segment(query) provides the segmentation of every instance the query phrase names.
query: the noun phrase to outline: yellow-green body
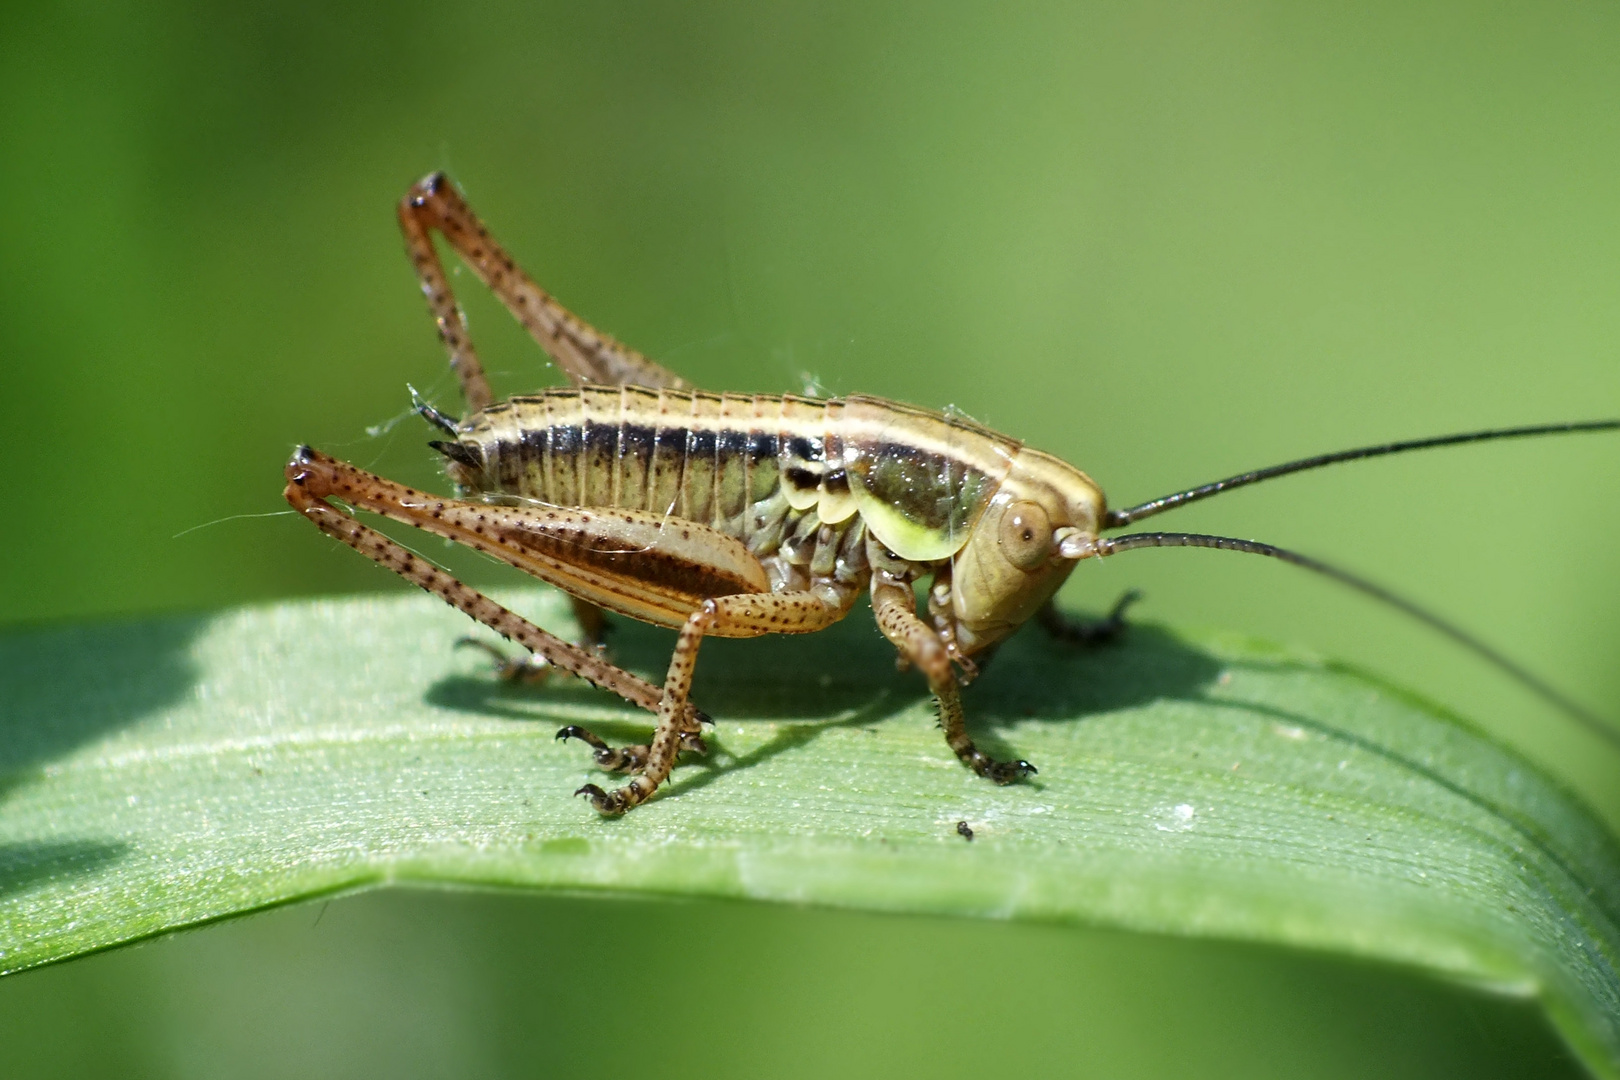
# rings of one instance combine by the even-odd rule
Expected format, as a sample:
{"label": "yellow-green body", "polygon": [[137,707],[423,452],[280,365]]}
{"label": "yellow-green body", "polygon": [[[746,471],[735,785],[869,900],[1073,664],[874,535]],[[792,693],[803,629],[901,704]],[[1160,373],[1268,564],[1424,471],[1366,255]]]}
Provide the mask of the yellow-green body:
{"label": "yellow-green body", "polygon": [[[455,446],[441,446],[460,491],[527,504],[626,510],[655,516],[672,526],[691,521],[738,540],[763,568],[772,592],[860,590],[868,583],[874,561],[909,579],[930,574],[949,588],[957,648],[964,657],[993,644],[1019,625],[1059,586],[1075,561],[1058,555],[1052,536],[1065,528],[1094,535],[1103,513],[1103,497],[1094,483],[1079,470],[965,419],[866,396],[827,400],[790,395],[717,394],[691,390],[623,385],[562,388],[496,403],[461,422]],[[1008,535],[1002,520],[1013,507],[1045,518],[1045,529],[1027,542]],[[690,611],[635,611],[626,613],[677,626]],[[609,596],[586,598],[621,611]]]}

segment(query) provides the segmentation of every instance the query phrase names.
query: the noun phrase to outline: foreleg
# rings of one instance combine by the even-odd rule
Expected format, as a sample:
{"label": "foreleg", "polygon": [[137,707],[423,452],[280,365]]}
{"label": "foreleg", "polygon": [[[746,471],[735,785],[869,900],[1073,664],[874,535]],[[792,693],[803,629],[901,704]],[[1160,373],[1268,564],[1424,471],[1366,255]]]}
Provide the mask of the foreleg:
{"label": "foreleg", "polygon": [[948,744],[962,762],[978,774],[1001,784],[1007,784],[1036,773],[1036,768],[1026,761],[999,762],[980,751],[967,734],[957,681],[949,652],[937,633],[916,614],[914,597],[909,583],[880,571],[874,573],[871,592],[875,618],[881,630],[900,652],[925,675],[938,704],[941,726]]}

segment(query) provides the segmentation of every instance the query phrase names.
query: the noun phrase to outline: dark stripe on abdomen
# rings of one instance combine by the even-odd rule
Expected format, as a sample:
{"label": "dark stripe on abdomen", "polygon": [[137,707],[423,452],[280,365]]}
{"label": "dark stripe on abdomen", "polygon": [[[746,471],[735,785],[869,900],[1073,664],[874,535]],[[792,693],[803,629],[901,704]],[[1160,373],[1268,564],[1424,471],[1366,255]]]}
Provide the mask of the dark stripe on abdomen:
{"label": "dark stripe on abdomen", "polygon": [[585,387],[511,399],[486,410],[464,438],[476,441],[482,450],[489,490],[562,506],[613,506],[674,515],[723,530],[745,540],[758,521],[772,516],[758,509],[777,495],[789,446],[797,469],[822,458],[819,404],[796,400],[793,419],[783,418],[783,398],[770,395],[722,395],[628,387]]}

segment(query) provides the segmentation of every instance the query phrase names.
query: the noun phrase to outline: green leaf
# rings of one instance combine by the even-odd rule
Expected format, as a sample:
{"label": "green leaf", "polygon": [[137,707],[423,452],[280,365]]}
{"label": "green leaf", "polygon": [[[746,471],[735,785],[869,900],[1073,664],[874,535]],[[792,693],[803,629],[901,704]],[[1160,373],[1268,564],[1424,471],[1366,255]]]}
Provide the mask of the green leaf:
{"label": "green leaf", "polygon": [[[468,624],[432,598],[392,596],[281,604],[189,619],[38,631],[0,639],[0,967],[22,969],[196,923],[334,891],[391,883],[447,883],[749,898],[889,911],[1070,922],[1289,946],[1394,963],[1536,999],[1593,1070],[1620,1076],[1620,851],[1579,804],[1521,760],[1413,697],[1300,654],[1232,636],[1190,637],[1137,625],[1122,645],[1081,652],[1030,631],[1013,640],[965,697],[981,746],[1036,762],[1035,781],[1000,789],[967,773],[942,742],[918,677],[893,671],[893,653],[861,613],[821,636],[705,643],[696,698],[716,719],[709,758],[684,764],[658,798],[619,820],[601,820],[570,791],[600,777],[581,746],[553,741],[560,723],[585,723],[610,740],[640,739],[651,719],[574,680],[525,688],[495,682],[481,653],[451,648]],[[667,659],[670,634],[620,623],[612,643],[621,662],[657,678]],[[556,595],[524,590],[506,599],[556,628],[569,625]]]}

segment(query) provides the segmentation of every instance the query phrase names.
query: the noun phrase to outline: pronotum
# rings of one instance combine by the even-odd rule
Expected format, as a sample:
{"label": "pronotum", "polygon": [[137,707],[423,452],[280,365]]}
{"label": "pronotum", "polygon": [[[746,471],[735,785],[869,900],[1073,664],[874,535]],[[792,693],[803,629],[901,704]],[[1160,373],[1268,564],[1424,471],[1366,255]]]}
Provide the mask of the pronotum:
{"label": "pronotum", "polygon": [[[1120,630],[1128,595],[1099,623],[1072,623],[1057,613],[1051,597],[1080,561],[1145,546],[1204,546],[1271,556],[1320,572],[1403,609],[1483,655],[1581,719],[1594,721],[1549,687],[1461,630],[1366,581],[1291,551],[1244,539],[1181,533],[1102,534],[1172,508],[1250,483],[1342,461],[1464,442],[1620,428],[1620,419],[1502,429],[1360,448],[1257,470],[1114,511],[1085,472],[968,420],[864,395],[840,398],[703,392],[569,313],[515,265],[441,173],[415,184],[397,208],[407,247],[470,413],[457,421],[419,400],[415,408],[446,437],[432,442],[461,498],[448,499],[410,489],[303,446],[286,466],[286,499],[316,526],[454,606],[531,653],[501,667],[509,678],[563,668],[658,715],[649,745],[616,748],[575,725],[557,734],[587,741],[599,766],[630,775],[616,791],[589,784],[578,789],[602,815],[620,814],[648,799],[670,775],[680,750],[703,751],[702,714],[688,697],[702,639],[814,632],[842,619],[866,591],[881,631],[929,681],[949,748],[977,774],[1006,785],[1036,772],[1027,761],[993,761],[969,738],[958,692],[998,644],[1032,617],[1055,634],[1083,641],[1106,639]],[[573,598],[587,641],[571,644],[539,628],[355,519],[348,508],[370,511],[470,546],[558,586]],[[431,238],[436,230],[564,370],[573,385],[496,403]],[[662,687],[611,664],[598,648],[605,610],[679,631]],[[928,582],[921,606],[912,586]]]}

